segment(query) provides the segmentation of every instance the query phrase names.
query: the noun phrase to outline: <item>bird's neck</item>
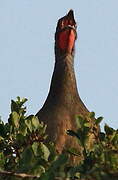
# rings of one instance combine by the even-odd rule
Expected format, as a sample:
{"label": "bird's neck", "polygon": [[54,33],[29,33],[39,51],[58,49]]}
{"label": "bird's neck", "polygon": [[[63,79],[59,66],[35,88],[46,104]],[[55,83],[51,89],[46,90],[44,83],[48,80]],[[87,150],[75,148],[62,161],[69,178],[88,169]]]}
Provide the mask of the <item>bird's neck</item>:
{"label": "bird's neck", "polygon": [[78,98],[78,93],[77,88],[75,75],[74,68],[74,59],[73,55],[69,54],[65,54],[67,55],[58,56],[57,55],[56,60],[53,74],[51,84],[49,93],[48,98],[51,102],[58,102],[62,103],[62,102],[67,104],[71,103]]}

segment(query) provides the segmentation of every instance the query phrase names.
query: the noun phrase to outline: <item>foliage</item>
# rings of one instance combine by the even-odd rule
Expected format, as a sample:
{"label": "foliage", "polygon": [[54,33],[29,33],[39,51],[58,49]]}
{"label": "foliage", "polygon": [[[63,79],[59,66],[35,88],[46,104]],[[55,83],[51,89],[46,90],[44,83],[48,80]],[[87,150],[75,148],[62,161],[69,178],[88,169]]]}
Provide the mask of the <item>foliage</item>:
{"label": "foliage", "polygon": [[[42,122],[40,123],[37,117],[33,115],[28,116],[24,115],[26,114],[26,107],[24,107],[24,103],[28,100],[26,99],[21,99],[18,97],[16,101],[11,100],[11,113],[8,120],[8,123],[4,124],[1,120],[0,125],[0,170],[12,171],[26,173],[39,176],[50,166],[51,161],[52,161],[56,158],[56,154],[54,150],[53,144],[48,144],[49,148],[43,143],[46,137],[45,132],[46,127]],[[4,179],[4,177],[1,178]]]}
{"label": "foliage", "polygon": [[[118,130],[115,130],[106,124],[104,128],[104,132],[96,133],[96,128],[100,123],[102,121],[102,117],[95,119],[95,113],[90,113],[87,117],[77,116],[77,124],[78,130],[75,132],[69,129],[67,132],[68,135],[76,137],[81,148],[83,152],[77,153],[77,151],[73,149],[69,148],[64,154],[58,155],[52,142],[44,143],[47,136],[45,133],[46,127],[43,123],[38,120],[36,116],[32,115],[28,116],[26,114],[26,108],[24,105],[27,99],[21,99],[18,96],[16,101],[11,100],[11,113],[9,116],[8,123],[4,123],[1,119],[0,122],[0,180],[14,180],[21,179],[25,176],[25,179],[49,180],[58,179],[60,178],[60,180],[65,179],[72,180],[76,179],[87,180],[117,180],[118,178]],[[70,166],[68,158],[69,154],[82,157],[80,161],[77,166]],[[91,140],[90,136],[93,132],[95,139],[93,146],[89,146]],[[90,122],[94,118],[94,125],[92,126]]]}
{"label": "foliage", "polygon": [[[78,139],[78,141],[83,148],[83,159],[78,166],[72,168],[75,174],[74,175],[77,173],[79,173],[79,179],[92,180],[92,179],[99,180],[117,180],[118,178],[118,130],[115,130],[107,125],[107,123],[104,127],[104,131],[106,132],[99,132],[98,136],[96,136],[96,139],[94,145],[93,143],[92,149],[87,147],[87,146],[89,139],[89,133],[91,130],[87,120],[93,113],[90,113],[89,117],[87,119],[82,117],[78,115],[78,119],[77,119],[79,123],[78,130],[79,131],[75,132],[69,130],[68,133],[69,134],[72,136],[76,136]],[[102,117],[100,117],[96,119],[95,122],[96,125],[100,123],[102,119]],[[81,121],[81,125],[80,123]]]}

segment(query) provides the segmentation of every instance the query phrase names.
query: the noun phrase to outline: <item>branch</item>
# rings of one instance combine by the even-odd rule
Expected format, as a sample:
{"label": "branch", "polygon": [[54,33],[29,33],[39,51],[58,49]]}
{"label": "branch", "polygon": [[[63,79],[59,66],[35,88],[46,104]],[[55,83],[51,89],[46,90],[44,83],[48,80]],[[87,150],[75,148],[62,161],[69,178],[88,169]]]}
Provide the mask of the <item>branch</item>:
{"label": "branch", "polygon": [[20,178],[39,178],[39,176],[36,176],[23,173],[19,173],[6,171],[1,171],[0,169],[0,175],[13,176]]}

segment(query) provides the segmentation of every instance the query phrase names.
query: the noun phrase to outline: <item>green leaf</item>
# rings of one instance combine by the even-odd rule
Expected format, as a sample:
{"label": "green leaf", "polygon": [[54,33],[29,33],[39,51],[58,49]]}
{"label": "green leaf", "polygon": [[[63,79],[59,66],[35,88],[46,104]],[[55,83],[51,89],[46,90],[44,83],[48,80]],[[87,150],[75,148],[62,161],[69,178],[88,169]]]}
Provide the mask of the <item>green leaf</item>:
{"label": "green leaf", "polygon": [[51,168],[55,171],[62,165],[66,163],[68,159],[68,155],[66,154],[61,154],[55,162],[53,163]]}
{"label": "green leaf", "polygon": [[99,125],[103,119],[103,117],[98,117],[95,121],[96,125]]}
{"label": "green leaf", "polygon": [[95,112],[90,112],[89,117],[91,118],[95,118]]}
{"label": "green leaf", "polygon": [[26,118],[25,123],[30,132],[32,132],[33,129],[32,124],[32,123],[31,119],[27,119]]}
{"label": "green leaf", "polygon": [[26,98],[22,98],[21,102],[24,104],[24,103],[28,101],[28,99]]}
{"label": "green leaf", "polygon": [[41,174],[45,173],[45,169],[42,165],[38,164],[36,164],[32,169],[31,171],[33,175],[39,176],[40,178]]}
{"label": "green leaf", "polygon": [[0,124],[0,136],[5,137],[6,136],[6,132],[4,124]]}
{"label": "green leaf", "polygon": [[80,116],[77,116],[76,121],[78,130],[79,129],[83,128],[83,126],[85,121],[82,116],[78,115]]}
{"label": "green leaf", "polygon": [[17,98],[18,102],[22,101],[21,100],[21,99],[18,95]]}
{"label": "green leaf", "polygon": [[43,159],[47,161],[48,161],[48,160],[50,153],[49,148],[48,150],[47,146],[42,143],[40,143],[40,148],[43,154]]}
{"label": "green leaf", "polygon": [[88,128],[88,131],[91,126],[90,122],[88,122],[83,125]]}
{"label": "green leaf", "polygon": [[113,134],[115,130],[107,125],[108,124],[105,124],[104,129],[107,135],[112,135]]}
{"label": "green leaf", "polygon": [[46,144],[50,152],[50,155],[48,159],[50,161],[54,161],[57,155],[54,143],[50,142],[47,144]]}
{"label": "green leaf", "polygon": [[113,145],[117,146],[118,149],[118,134],[116,132],[112,140]]}
{"label": "green leaf", "polygon": [[35,142],[32,144],[32,149],[34,153],[35,156],[38,156],[39,154],[39,143]]}
{"label": "green leaf", "polygon": [[17,96],[18,102],[20,105],[21,107],[26,101],[27,103],[27,98],[22,98],[21,100],[19,96],[18,98]]}
{"label": "green leaf", "polygon": [[19,132],[24,136],[26,136],[27,132],[27,125],[23,122],[25,121],[21,121],[20,123]]}
{"label": "green leaf", "polygon": [[104,141],[105,139],[105,133],[101,132],[100,131],[99,136],[100,141]]}
{"label": "green leaf", "polygon": [[16,139],[16,143],[17,141],[18,145],[22,144],[21,145],[25,142],[25,137],[21,134],[17,134]]}
{"label": "green leaf", "polygon": [[3,152],[1,152],[0,155],[0,170],[4,170],[5,160],[5,158]]}
{"label": "green leaf", "polygon": [[0,137],[0,141],[4,140],[4,139],[1,135]]}
{"label": "green leaf", "polygon": [[32,118],[32,125],[34,129],[35,130],[39,128],[40,127],[40,123],[39,122],[38,117],[34,116]]}
{"label": "green leaf", "polygon": [[20,118],[18,113],[14,111],[10,114],[9,122],[12,126],[18,128],[19,126],[19,122]]}
{"label": "green leaf", "polygon": [[42,143],[34,142],[32,145],[32,149],[34,153],[34,155],[38,157],[39,156],[46,161],[48,161],[48,160],[50,153],[50,152],[47,146]]}
{"label": "green leaf", "polygon": [[68,158],[69,157],[65,154],[61,154],[56,161],[53,162],[51,166],[46,172],[46,173],[42,175],[39,179],[42,180],[53,180],[57,173],[59,168],[67,162]]}
{"label": "green leaf", "polygon": [[13,100],[11,100],[11,112],[16,111],[18,114],[19,107],[17,103]]}
{"label": "green leaf", "polygon": [[21,171],[26,172],[31,169],[31,168],[34,163],[34,159],[35,160],[33,152],[31,147],[30,146],[26,148],[25,148],[24,152],[23,152],[21,157],[20,162],[19,161]]}

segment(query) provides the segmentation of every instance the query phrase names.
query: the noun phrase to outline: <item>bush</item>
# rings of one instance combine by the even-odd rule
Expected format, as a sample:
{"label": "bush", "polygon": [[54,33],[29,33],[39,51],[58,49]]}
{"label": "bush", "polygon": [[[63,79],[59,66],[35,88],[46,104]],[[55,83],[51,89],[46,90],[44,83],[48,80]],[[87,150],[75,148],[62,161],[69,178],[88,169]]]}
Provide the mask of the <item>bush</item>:
{"label": "bush", "polygon": [[[55,148],[53,143],[51,142],[47,144],[45,142],[47,135],[45,134],[46,126],[41,121],[41,124],[35,115],[26,116],[26,108],[24,105],[27,99],[18,97],[16,101],[11,100],[11,113],[9,116],[8,123],[4,123],[1,119],[0,122],[0,180],[5,180],[29,179],[49,180],[58,179],[66,179],[71,180],[71,179],[94,180],[117,180],[118,178],[118,130],[115,130],[106,124],[104,128],[104,132],[99,132],[99,136],[96,136],[96,140],[92,147],[88,146],[89,136],[91,132],[91,126],[87,120],[91,118],[95,118],[95,113],[90,113],[88,117],[77,116],[77,124],[78,128],[77,132],[70,130],[66,131],[68,135],[76,137],[78,140],[78,142],[82,148],[82,153],[81,155],[83,158],[77,166],[72,167],[69,165],[68,156],[70,153],[76,156],[80,156],[80,154],[76,154],[76,150],[71,149],[71,146],[65,153],[60,155],[56,154]],[[102,120],[102,117],[98,117],[100,118],[95,119],[95,126],[99,125]]]}

